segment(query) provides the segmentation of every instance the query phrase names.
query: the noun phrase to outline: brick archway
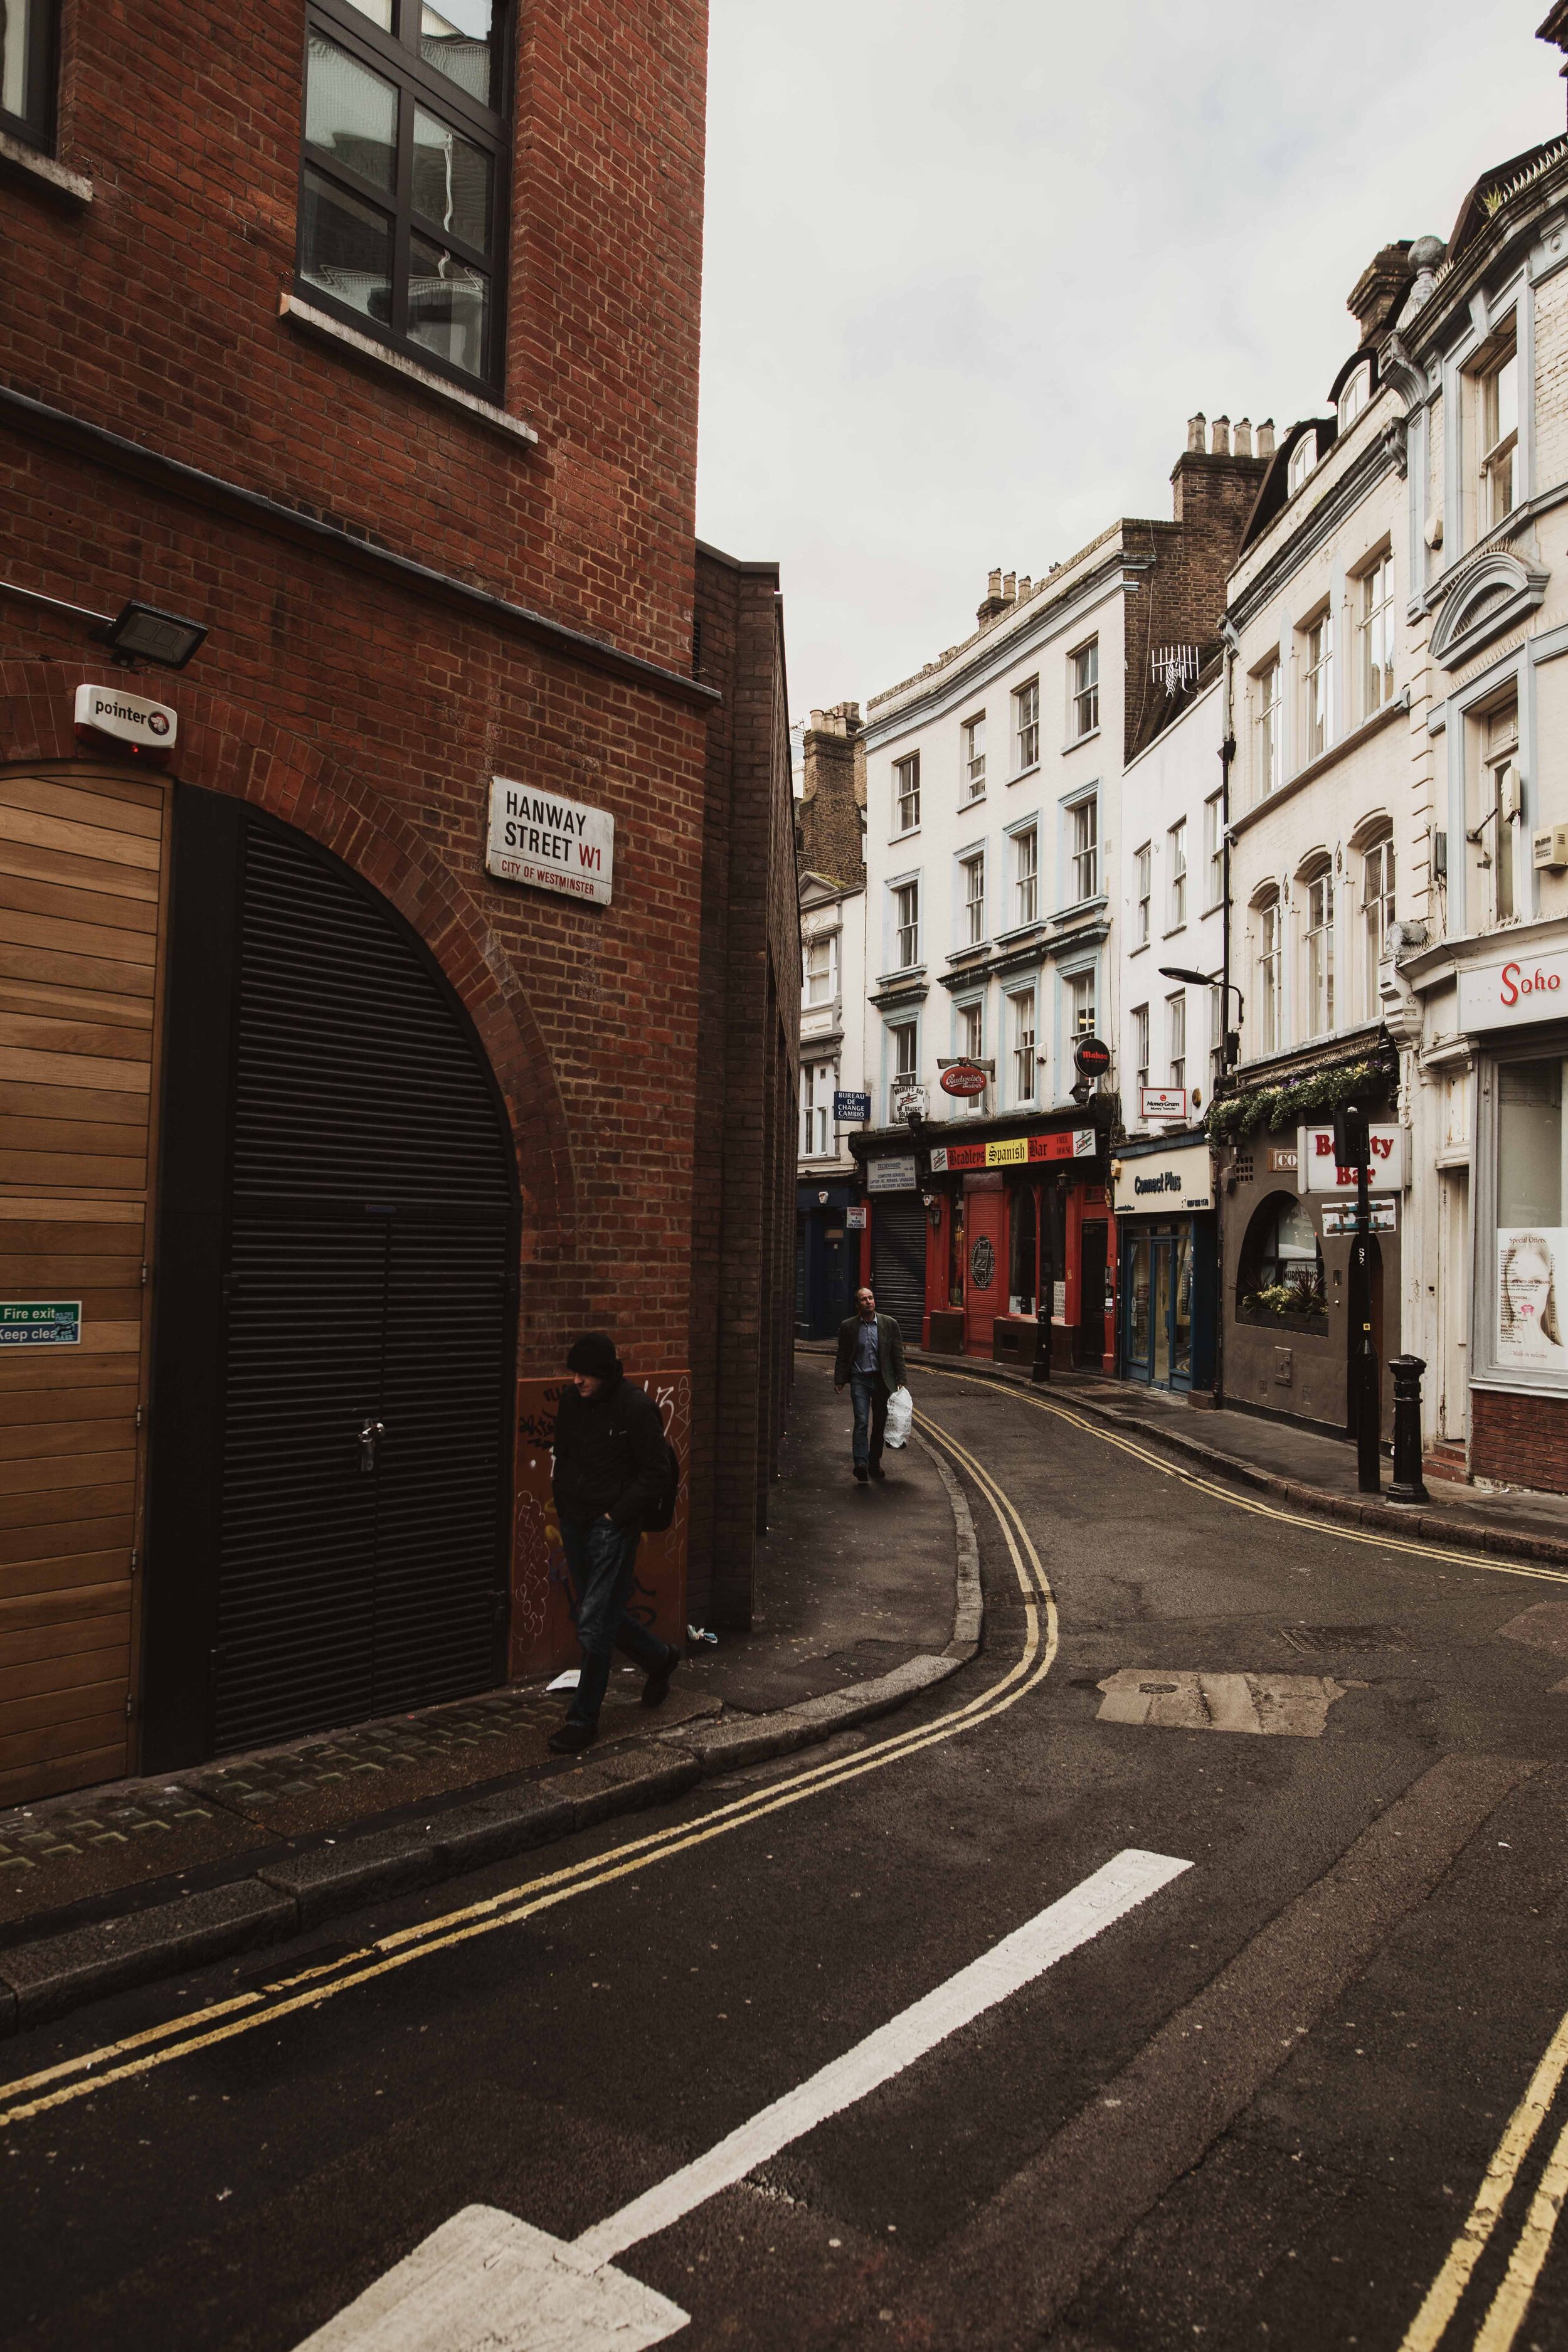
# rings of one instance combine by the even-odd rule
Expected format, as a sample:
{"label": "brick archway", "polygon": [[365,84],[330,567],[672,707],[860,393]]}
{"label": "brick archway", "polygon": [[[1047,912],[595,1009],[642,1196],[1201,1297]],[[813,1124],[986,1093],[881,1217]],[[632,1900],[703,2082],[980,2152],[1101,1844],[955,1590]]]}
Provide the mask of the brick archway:
{"label": "brick archway", "polygon": [[[331,853],[389,902],[421,938],[468,1012],[503,1096],[517,1152],[523,1197],[525,1256],[569,1263],[575,1232],[575,1191],[565,1117],[547,1048],[522,992],[494,941],[485,906],[390,798],[345,761],[265,719],[250,705],[183,681],[178,688],[182,740],[169,772],[181,780],[242,799],[294,826]],[[73,715],[78,685],[102,682],[102,666],[15,659],[0,665],[0,699],[7,715],[0,761],[79,760]],[[138,677],[138,687],[156,693],[156,683]]]}

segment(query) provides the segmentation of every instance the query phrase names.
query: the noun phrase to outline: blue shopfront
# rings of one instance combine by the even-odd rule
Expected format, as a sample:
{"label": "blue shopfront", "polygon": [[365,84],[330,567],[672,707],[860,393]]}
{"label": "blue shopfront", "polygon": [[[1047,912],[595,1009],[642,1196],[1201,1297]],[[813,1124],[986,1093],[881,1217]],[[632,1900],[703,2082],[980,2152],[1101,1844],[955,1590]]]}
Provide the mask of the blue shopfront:
{"label": "blue shopfront", "polygon": [[1208,1391],[1214,1381],[1217,1251],[1212,1157],[1205,1139],[1187,1133],[1175,1139],[1125,1143],[1112,1156],[1115,1216],[1121,1255],[1118,1369],[1121,1378],[1177,1391]]}
{"label": "blue shopfront", "polygon": [[822,1339],[835,1336],[843,1319],[851,1312],[859,1263],[859,1247],[865,1218],[857,1184],[845,1182],[816,1184],[802,1181],[797,1187],[795,1332],[799,1339]]}

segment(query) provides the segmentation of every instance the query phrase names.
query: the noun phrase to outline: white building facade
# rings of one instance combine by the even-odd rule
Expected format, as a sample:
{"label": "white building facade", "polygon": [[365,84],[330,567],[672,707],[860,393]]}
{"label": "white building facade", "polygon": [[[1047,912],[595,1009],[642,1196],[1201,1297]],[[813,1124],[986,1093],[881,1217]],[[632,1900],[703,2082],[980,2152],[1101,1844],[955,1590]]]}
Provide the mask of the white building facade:
{"label": "white building facade", "polygon": [[1214,1379],[1216,1220],[1209,1146],[1200,1123],[1223,1064],[1226,939],[1224,744],[1226,708],[1221,660],[1216,655],[1203,677],[1184,679],[1173,667],[1163,687],[1171,714],[1152,742],[1127,765],[1121,782],[1121,835],[1125,843],[1113,934],[1117,946],[1118,1052],[1123,1135],[1112,1157],[1113,1202],[1118,1242],[1119,1367],[1128,1379],[1176,1390],[1207,1389]]}
{"label": "white building facade", "polygon": [[[868,1078],[875,1104],[866,1143],[874,1281],[906,1327],[921,1327],[933,1346],[1006,1358],[1033,1357],[1044,1283],[1059,1360],[1100,1368],[1114,1358],[1115,1258],[1108,1142],[1117,1114],[1119,1011],[1112,919],[1122,887],[1121,774],[1161,709],[1156,657],[1184,648],[1189,671],[1213,651],[1225,574],[1265,467],[1251,452],[1249,430],[1194,420],[1175,472],[1172,520],[1121,520],[1039,582],[993,572],[973,635],[868,706],[866,722]],[[1075,1067],[1075,1049],[1088,1038],[1109,1046],[1108,1066],[1092,1093]],[[984,1092],[950,1095],[942,1079],[957,1064],[981,1071]]]}
{"label": "white building facade", "polygon": [[848,1311],[858,1277],[865,1215],[850,1139],[865,1124],[866,898],[863,855],[864,754],[858,705],[844,702],[828,711],[816,710],[798,734],[795,816],[802,956],[801,1048],[797,1172],[795,1323],[797,1338],[829,1337]]}

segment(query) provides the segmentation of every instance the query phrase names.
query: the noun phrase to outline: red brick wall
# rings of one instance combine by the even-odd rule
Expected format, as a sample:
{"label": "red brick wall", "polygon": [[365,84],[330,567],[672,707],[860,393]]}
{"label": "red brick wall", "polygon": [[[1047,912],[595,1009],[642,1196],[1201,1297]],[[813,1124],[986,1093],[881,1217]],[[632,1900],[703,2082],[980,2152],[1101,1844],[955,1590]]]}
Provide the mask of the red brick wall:
{"label": "red brick wall", "polygon": [[[706,47],[705,0],[667,0],[655,11],[589,0],[527,0],[516,45],[505,405],[540,432],[533,453],[372,362],[359,362],[279,316],[279,295],[293,285],[305,42],[302,7],[214,8],[182,0],[66,0],[58,153],[94,185],[92,203],[79,206],[9,173],[0,204],[0,342],[5,383],[143,444],[318,514],[668,664],[689,662],[700,289]],[[14,576],[79,603],[80,545],[68,518],[58,537],[8,551]],[[241,623],[205,564],[170,548],[163,587],[169,601],[220,625]],[[117,576],[135,575],[145,553],[135,528],[101,506],[94,518]],[[282,618],[298,628],[303,592]]]}
{"label": "red brick wall", "polygon": [[739,1627],[750,1622],[753,1538],[766,1524],[767,1484],[775,1471],[793,1359],[795,1150],[798,1094],[799,934],[786,694],[777,566],[742,562],[700,546],[696,579],[703,680],[722,688],[724,703],[709,725],[700,1045],[689,1081],[697,1102],[692,1244],[693,1498],[690,1547],[691,1607],[698,1621]]}
{"label": "red brick wall", "polygon": [[1568,1400],[1471,1390],[1470,1470],[1473,1475],[1550,1492],[1568,1492]]}

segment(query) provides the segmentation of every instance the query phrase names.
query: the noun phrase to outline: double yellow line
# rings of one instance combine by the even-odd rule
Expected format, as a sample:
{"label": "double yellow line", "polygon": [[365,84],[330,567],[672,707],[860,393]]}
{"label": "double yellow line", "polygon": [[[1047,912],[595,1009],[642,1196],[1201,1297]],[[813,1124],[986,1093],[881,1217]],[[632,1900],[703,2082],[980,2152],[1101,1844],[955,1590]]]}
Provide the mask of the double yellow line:
{"label": "double yellow line", "polygon": [[1042,1561],[1016,1508],[980,1464],[940,1425],[917,1413],[920,1430],[973,1479],[996,1519],[1024,1597],[1026,1634],[1020,1655],[999,1680],[964,1705],[845,1758],[806,1769],[764,1790],[719,1807],[694,1825],[676,1824],[626,1842],[602,1855],[554,1871],[427,1922],[398,1930],[331,1963],[305,1969],[0,2085],[0,2126],[14,2125],[309,2009],[422,1958],[510,1926],[912,1756],[991,1719],[1008,1709],[1048,1675],[1058,1647],[1058,1612]]}
{"label": "double yellow line", "polygon": [[[1005,1392],[1017,1402],[1069,1424],[1100,1443],[1127,1454],[1147,1466],[1233,1508],[1314,1534],[1485,1572],[1568,1584],[1568,1570],[1511,1561],[1467,1550],[1448,1549],[1432,1543],[1361,1528],[1341,1521],[1312,1517],[1257,1499],[1224,1483],[1170,1462],[1150,1448],[1034,1391],[1007,1387]],[[917,1369],[921,1374],[981,1389],[995,1395],[998,1382],[921,1363]]]}
{"label": "double yellow line", "polygon": [[[1559,2024],[1500,2139],[1462,2229],[1400,2345],[1398,2352],[1436,2352],[1500,2221],[1517,2178],[1568,2074],[1568,2019],[1566,2014]],[[1014,1391],[1019,1400],[1236,1508],[1324,1535],[1499,1573],[1568,1583],[1563,1571],[1504,1561],[1309,1517],[1254,1499],[1164,1460],[1149,1449],[1050,1400]],[[1503,2277],[1473,2340],[1472,2352],[1511,2352],[1550,2251],[1568,2186],[1568,2127],[1565,2123],[1542,2172]],[[933,1376],[994,1391],[995,1383],[969,1375],[921,1366]]]}

